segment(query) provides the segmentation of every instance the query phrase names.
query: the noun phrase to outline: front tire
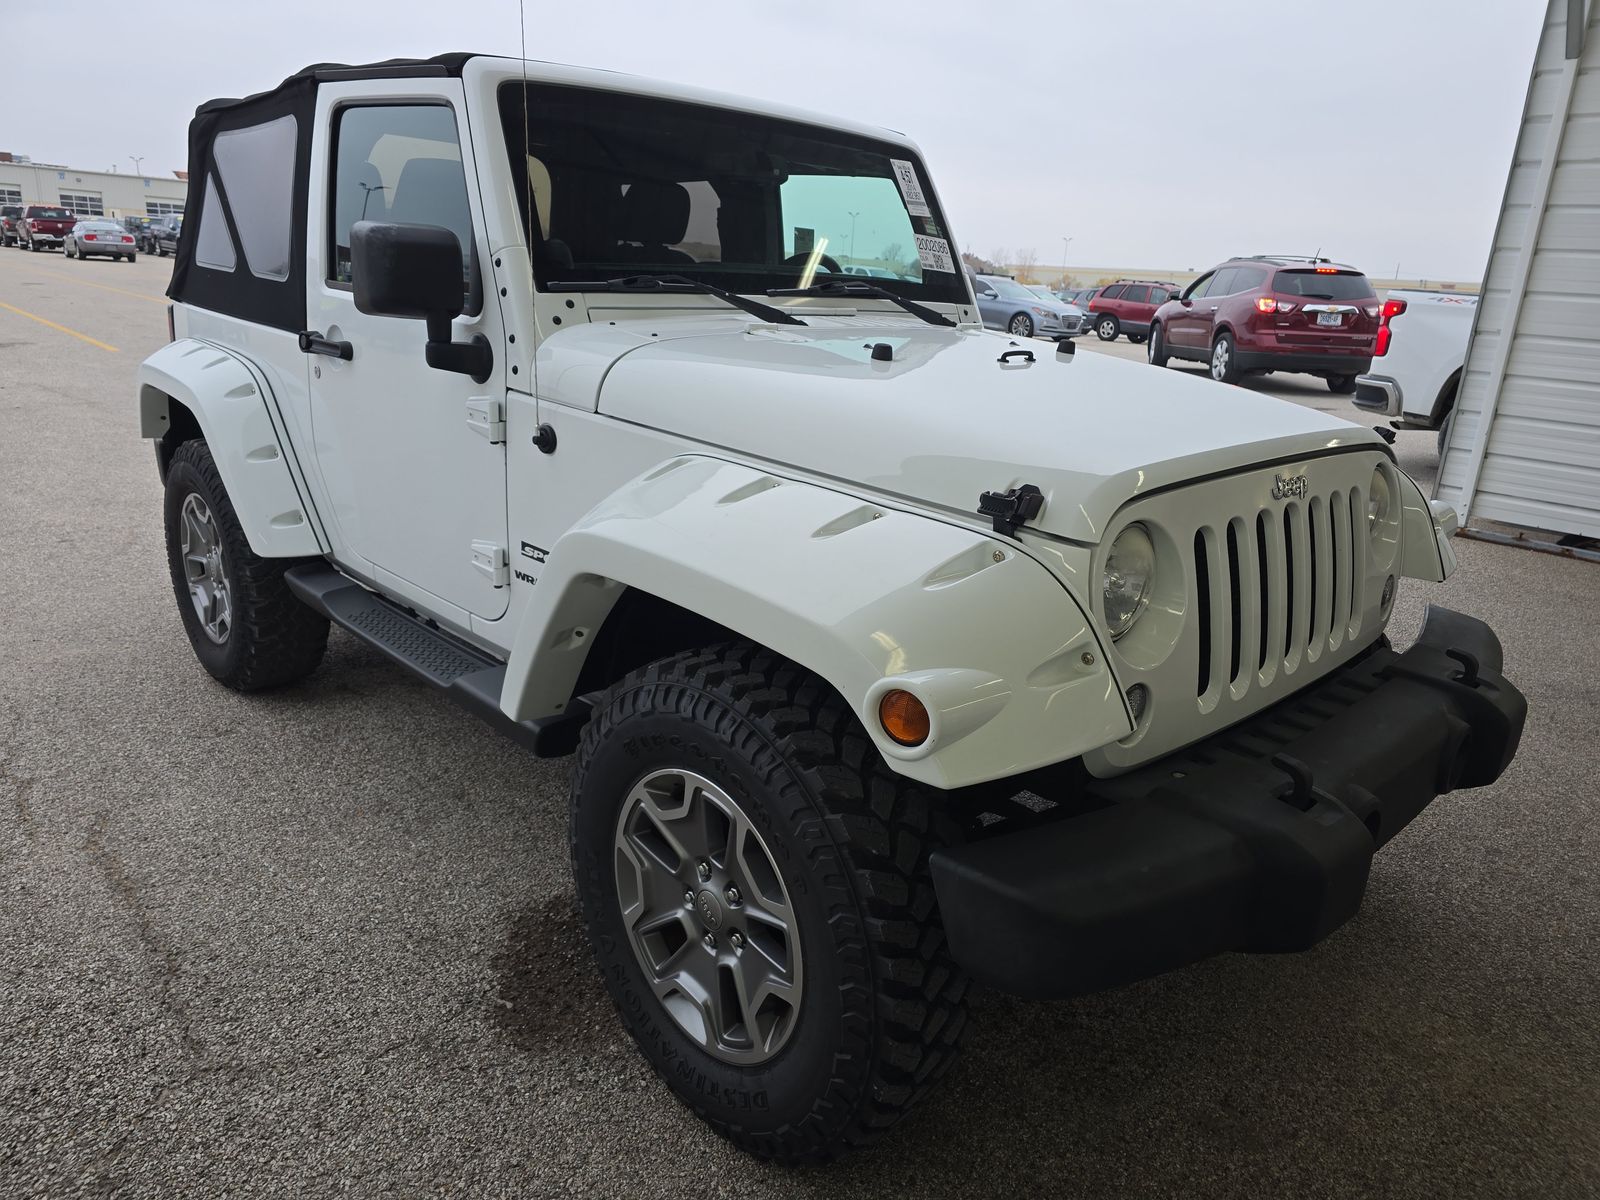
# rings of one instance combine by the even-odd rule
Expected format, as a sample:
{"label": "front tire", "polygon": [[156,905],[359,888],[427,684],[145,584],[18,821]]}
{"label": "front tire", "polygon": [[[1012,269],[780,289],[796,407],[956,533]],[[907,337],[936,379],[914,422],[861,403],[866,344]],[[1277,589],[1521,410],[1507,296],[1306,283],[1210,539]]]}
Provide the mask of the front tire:
{"label": "front tire", "polygon": [[1170,358],[1167,348],[1162,328],[1159,324],[1153,324],[1147,347],[1147,357],[1150,364],[1154,366],[1163,368],[1167,366]]}
{"label": "front tire", "polygon": [[1219,382],[1233,384],[1238,382],[1242,374],[1238,365],[1233,336],[1229,333],[1225,332],[1218,335],[1213,344],[1210,366],[1210,372],[1213,379]]}
{"label": "front tire", "polygon": [[1115,341],[1120,331],[1120,323],[1114,315],[1106,314],[1097,318],[1095,329],[1099,339],[1106,342]]}
{"label": "front tire", "polygon": [[[633,673],[605,693],[584,733],[573,774],[571,828],[577,891],[602,978],[639,1049],[681,1100],[728,1140],[756,1155],[788,1163],[824,1161],[875,1139],[902,1117],[955,1059],[965,1021],[966,978],[948,957],[928,866],[929,851],[956,836],[951,820],[920,788],[888,770],[851,711],[826,682],[763,648],[735,643],[667,658]],[[786,988],[769,981],[777,966],[791,970]]]}
{"label": "front tire", "polygon": [[1030,316],[1024,313],[1016,313],[1010,320],[1006,330],[1013,336],[1027,338],[1032,338],[1034,331],[1034,324]]}
{"label": "front tire", "polygon": [[169,569],[183,625],[198,659],[211,676],[234,690],[248,692],[285,684],[311,673],[322,660],[328,636],[329,621],[296,599],[283,579],[284,571],[303,560],[262,558],[252,552],[205,441],[192,440],[177,448],[167,471],[164,511]]}
{"label": "front tire", "polygon": [[1329,391],[1338,394],[1349,394],[1354,392],[1356,388],[1356,376],[1349,374],[1335,374],[1324,377]]}

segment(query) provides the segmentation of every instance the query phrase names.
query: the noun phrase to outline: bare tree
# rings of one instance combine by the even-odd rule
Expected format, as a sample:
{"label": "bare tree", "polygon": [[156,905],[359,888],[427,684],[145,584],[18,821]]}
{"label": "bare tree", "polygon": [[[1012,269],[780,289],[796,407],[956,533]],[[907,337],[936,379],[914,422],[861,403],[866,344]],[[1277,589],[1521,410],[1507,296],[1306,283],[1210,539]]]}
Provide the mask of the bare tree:
{"label": "bare tree", "polygon": [[1035,248],[1030,247],[1014,250],[1014,264],[1018,279],[1023,282],[1030,283],[1034,282],[1034,272],[1038,264],[1038,254]]}

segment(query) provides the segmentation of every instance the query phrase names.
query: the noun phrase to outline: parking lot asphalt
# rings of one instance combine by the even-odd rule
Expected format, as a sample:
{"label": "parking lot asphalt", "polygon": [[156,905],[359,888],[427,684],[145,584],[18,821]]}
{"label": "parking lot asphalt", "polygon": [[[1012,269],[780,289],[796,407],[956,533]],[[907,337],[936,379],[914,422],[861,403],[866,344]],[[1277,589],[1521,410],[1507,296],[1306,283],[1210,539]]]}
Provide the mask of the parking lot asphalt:
{"label": "parking lot asphalt", "polygon": [[[1520,756],[1498,786],[1440,799],[1378,858],[1362,913],[1310,954],[1222,958],[1146,983],[1066,1003],[1037,1005],[978,990],[965,1057],[924,1106],[877,1149],[823,1169],[783,1171],[737,1154],[681,1109],[633,1051],[598,984],[575,916],[565,841],[566,761],[537,761],[339,632],[317,674],[281,693],[243,698],[211,682],[186,645],[165,570],[154,457],[138,436],[133,370],[164,338],[165,260],[84,263],[0,249],[0,1051],[0,1195],[945,1196],[1593,1196],[1600,1192],[1600,828],[1595,816],[1600,580],[1594,565],[1459,539],[1456,578],[1402,591],[1394,635],[1409,641],[1430,598],[1489,619],[1532,709]],[[1355,412],[1316,379],[1275,377],[1246,385],[1346,416]],[[1432,435],[1401,434],[1399,460],[1428,487],[1435,467]]]}

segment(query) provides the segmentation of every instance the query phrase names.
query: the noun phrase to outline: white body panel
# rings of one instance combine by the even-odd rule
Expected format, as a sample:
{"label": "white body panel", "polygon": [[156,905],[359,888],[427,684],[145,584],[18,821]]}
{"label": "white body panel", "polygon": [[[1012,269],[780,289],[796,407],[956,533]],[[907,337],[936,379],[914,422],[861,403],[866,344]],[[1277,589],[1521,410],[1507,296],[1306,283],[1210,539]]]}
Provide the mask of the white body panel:
{"label": "white body panel", "polygon": [[204,434],[252,550],[263,557],[301,557],[328,553],[331,547],[322,531],[292,444],[286,437],[278,403],[263,373],[247,357],[211,343],[186,338],[165,346],[142,363],[139,372],[142,437],[159,438],[169,430],[170,398],[191,411]]}
{"label": "white body panel", "polygon": [[[589,643],[625,585],[641,588],[734,629],[819,673],[848,700],[895,770],[936,786],[951,788],[1060,761],[1133,730],[1093,628],[1059,580],[1031,557],[980,533],[716,459],[682,456],[619,489],[555,543],[523,618],[501,707],[514,719],[551,715],[565,707]],[[882,693],[896,686],[921,697],[932,718],[933,734],[916,749],[901,748],[882,734],[874,713]]]}
{"label": "white body panel", "polygon": [[1409,423],[1435,428],[1443,421],[1447,391],[1453,388],[1463,368],[1472,325],[1480,301],[1477,296],[1451,293],[1393,290],[1385,298],[1406,301],[1406,311],[1389,319],[1391,339],[1387,354],[1373,360],[1371,371],[1358,378],[1358,386],[1370,383],[1388,384],[1388,415],[1406,418]]}
{"label": "white body panel", "polygon": [[[319,355],[311,365],[312,424],[316,456],[335,518],[357,560],[350,565],[368,579],[402,580],[406,594],[424,603],[448,606],[449,623],[460,631],[471,615],[493,619],[506,612],[508,588],[474,566],[473,543],[506,547],[505,447],[472,430],[467,418],[469,400],[504,402],[505,368],[502,354],[488,380],[479,384],[463,374],[428,369],[423,359],[427,333],[423,321],[370,316],[357,311],[350,286],[331,283],[325,222],[316,218],[331,211],[328,132],[341,108],[360,103],[420,101],[447,105],[454,113],[480,265],[492,259],[476,185],[478,176],[459,79],[428,79],[413,81],[354,81],[329,84],[318,90],[308,219],[319,235],[308,238],[307,327],[355,347],[351,362]],[[504,345],[497,294],[485,270],[480,312],[455,319],[454,339],[462,342],[482,333],[497,350]]]}

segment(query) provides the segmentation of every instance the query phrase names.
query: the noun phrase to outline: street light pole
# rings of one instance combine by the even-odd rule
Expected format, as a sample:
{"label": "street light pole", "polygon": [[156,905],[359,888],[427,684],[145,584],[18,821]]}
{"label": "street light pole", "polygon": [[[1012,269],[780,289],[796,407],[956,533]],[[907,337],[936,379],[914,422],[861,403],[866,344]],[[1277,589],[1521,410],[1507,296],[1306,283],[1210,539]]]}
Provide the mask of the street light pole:
{"label": "street light pole", "polygon": [[143,156],[135,156],[128,156],[134,165],[136,174],[142,176],[142,162]]}
{"label": "street light pole", "polygon": [[851,211],[847,213],[851,218],[850,241],[850,257],[854,263],[855,258],[854,241],[855,237],[856,221],[859,215],[859,211]]}
{"label": "street light pole", "polygon": [[1070,244],[1072,237],[1063,237],[1062,284],[1064,288],[1067,284],[1067,266]]}

